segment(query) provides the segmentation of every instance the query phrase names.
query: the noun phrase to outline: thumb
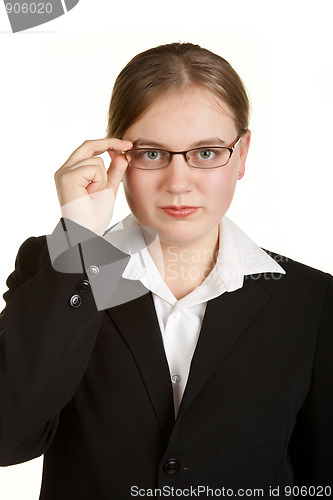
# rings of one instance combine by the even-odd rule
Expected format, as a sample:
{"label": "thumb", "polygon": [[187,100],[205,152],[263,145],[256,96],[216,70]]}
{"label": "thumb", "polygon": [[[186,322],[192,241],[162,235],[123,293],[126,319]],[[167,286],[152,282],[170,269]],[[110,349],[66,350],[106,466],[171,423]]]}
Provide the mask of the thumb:
{"label": "thumb", "polygon": [[123,155],[118,153],[113,158],[107,171],[108,182],[109,186],[113,189],[114,193],[116,194],[125,172],[128,166],[128,163],[126,159]]}

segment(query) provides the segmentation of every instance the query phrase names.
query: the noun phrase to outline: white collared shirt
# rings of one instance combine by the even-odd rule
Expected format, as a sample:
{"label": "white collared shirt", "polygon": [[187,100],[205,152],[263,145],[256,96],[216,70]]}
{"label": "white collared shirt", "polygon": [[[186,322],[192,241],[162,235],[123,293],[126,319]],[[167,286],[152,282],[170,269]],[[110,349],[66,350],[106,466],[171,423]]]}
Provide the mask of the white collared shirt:
{"label": "white collared shirt", "polygon": [[175,413],[177,415],[180,404],[186,385],[190,369],[191,362],[197,343],[208,301],[226,292],[232,292],[242,287],[245,275],[268,272],[272,272],[285,274],[285,270],[228,218],[224,216],[219,226],[219,249],[216,264],[203,283],[178,301],[164,282],[147,248],[141,227],[135,217],[131,214],[105,234],[104,238],[131,257],[122,275],[123,278],[141,281],[144,286],[151,291],[162,336],[165,352],[169,367],[173,390]]}

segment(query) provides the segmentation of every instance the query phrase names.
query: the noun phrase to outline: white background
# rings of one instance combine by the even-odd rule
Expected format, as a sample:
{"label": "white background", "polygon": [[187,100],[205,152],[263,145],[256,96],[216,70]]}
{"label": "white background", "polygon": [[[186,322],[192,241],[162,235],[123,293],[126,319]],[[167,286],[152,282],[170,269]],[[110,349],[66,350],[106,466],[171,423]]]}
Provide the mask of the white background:
{"label": "white background", "polygon": [[[28,236],[51,233],[60,216],[53,178],[54,173],[84,140],[105,137],[108,106],[114,79],[125,64],[137,53],[156,45],[177,41],[188,41],[199,44],[225,57],[234,67],[245,83],[252,101],[252,143],[245,176],[238,184],[234,201],[228,215],[253,239],[261,246],[327,272],[333,273],[332,244],[332,141],[333,89],[332,48],[332,0],[302,1],[239,0],[234,2],[224,0],[203,2],[171,0],[162,3],[155,0],[116,2],[108,0],[80,0],[79,4],[65,16],[26,32],[12,34],[4,6],[0,4],[0,52],[1,56],[0,109],[1,222],[2,232],[0,279],[2,293],[6,290],[5,279],[13,269],[15,257],[20,245]],[[0,469],[0,500],[38,500],[42,458],[24,464]],[[128,214],[125,198],[120,192],[114,217],[114,222]]]}

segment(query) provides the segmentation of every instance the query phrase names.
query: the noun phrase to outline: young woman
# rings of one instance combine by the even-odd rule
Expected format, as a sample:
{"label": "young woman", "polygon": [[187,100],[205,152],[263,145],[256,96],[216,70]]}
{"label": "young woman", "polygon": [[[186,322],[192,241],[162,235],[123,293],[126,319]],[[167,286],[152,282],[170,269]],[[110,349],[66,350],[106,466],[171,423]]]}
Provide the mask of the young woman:
{"label": "young woman", "polygon": [[[107,138],[84,142],[54,175],[63,216],[51,237],[30,238],[21,247],[4,296],[8,304],[1,316],[1,418],[0,457],[2,466],[21,462],[45,453],[41,499],[122,500],[136,496],[162,498],[166,496],[227,496],[296,497],[331,496],[333,484],[332,276],[257,247],[226,215],[238,180],[243,177],[250,138],[248,127],[249,104],[241,79],[224,59],[196,45],[176,43],[155,48],[136,56],[118,75],[111,98]],[[132,215],[107,231],[121,180]],[[107,169],[98,154],[108,151],[112,162]]]}

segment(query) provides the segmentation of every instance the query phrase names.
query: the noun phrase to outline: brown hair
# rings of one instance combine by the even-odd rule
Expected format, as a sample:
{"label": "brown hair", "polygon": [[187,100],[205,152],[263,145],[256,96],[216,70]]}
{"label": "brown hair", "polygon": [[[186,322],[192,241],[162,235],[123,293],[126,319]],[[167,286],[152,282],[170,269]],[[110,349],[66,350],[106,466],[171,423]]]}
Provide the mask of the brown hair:
{"label": "brown hair", "polygon": [[137,55],[122,69],[115,82],[110,103],[108,118],[107,137],[122,138],[124,134],[148,108],[155,98],[168,91],[173,91],[193,85],[205,88],[224,101],[233,112],[239,135],[245,133],[248,128],[249,114],[249,102],[245,88],[239,76],[226,60],[204,48],[190,43],[172,43],[152,48]]}

